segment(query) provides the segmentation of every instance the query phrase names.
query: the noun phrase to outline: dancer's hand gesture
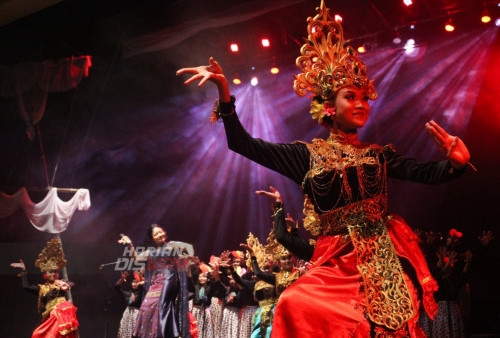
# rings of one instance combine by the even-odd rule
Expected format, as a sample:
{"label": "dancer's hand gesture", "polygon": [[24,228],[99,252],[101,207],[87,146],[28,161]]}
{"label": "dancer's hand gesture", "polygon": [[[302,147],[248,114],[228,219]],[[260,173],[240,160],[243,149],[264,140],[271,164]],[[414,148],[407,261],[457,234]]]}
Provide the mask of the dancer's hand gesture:
{"label": "dancer's hand gesture", "polygon": [[269,187],[270,191],[260,190],[254,192],[258,195],[263,195],[268,197],[272,199],[276,202],[282,203],[282,200],[280,192],[276,189],[273,187],[271,186]]}
{"label": "dancer's hand gesture", "polygon": [[210,81],[216,84],[218,88],[220,101],[225,102],[230,102],[231,99],[226,78],[225,77],[221,66],[211,56],[209,60],[209,65],[194,67],[184,68],[180,69],[175,73],[178,75],[186,73],[195,74],[183,83],[187,85],[194,81],[199,80],[198,87],[201,87],[206,81]]}
{"label": "dancer's hand gesture", "polygon": [[10,264],[11,267],[21,269],[22,271],[26,271],[26,268],[24,263],[22,259],[20,259],[19,262],[15,262]]}
{"label": "dancer's hand gesture", "polygon": [[249,245],[245,243],[241,243],[240,246],[241,247],[245,249],[249,252],[250,256],[253,257],[255,256],[255,253],[252,247]]}
{"label": "dancer's hand gesture", "polygon": [[470,158],[470,154],[466,146],[461,139],[456,136],[449,135],[445,130],[438,125],[435,121],[431,120],[431,121],[425,124],[426,128],[441,152],[447,157],[451,164],[455,168],[462,168],[468,163]]}
{"label": "dancer's hand gesture", "polygon": [[130,238],[129,237],[125,235],[121,235],[121,237],[118,241],[118,243],[126,245],[132,246],[132,242]]}

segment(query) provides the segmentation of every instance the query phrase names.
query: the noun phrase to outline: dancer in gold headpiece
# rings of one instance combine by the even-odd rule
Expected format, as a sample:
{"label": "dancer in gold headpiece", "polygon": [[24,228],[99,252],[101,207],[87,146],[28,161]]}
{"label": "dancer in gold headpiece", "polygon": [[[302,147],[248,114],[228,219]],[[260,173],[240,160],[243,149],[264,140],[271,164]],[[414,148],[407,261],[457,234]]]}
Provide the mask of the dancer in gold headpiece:
{"label": "dancer in gold headpiece", "polygon": [[[331,129],[328,139],[315,139],[308,143],[276,144],[252,138],[244,129],[235,113],[235,98],[231,97],[226,79],[220,65],[211,57],[207,66],[180,69],[177,74],[194,74],[184,84],[199,80],[199,87],[207,81],[215,82],[219,91],[219,102],[214,106],[213,117],[223,120],[230,149],[258,163],[289,177],[302,187],[305,197],[303,226],[318,238],[310,259],[314,266],[281,294],[276,309],[272,337],[342,337],[346,336],[367,337],[371,335],[382,337],[424,335],[417,323],[421,305],[432,319],[437,309],[433,296],[438,286],[429,271],[418,245],[417,237],[403,219],[395,215],[390,215],[387,209],[387,178],[391,177],[432,184],[447,182],[461,175],[470,157],[467,148],[459,138],[449,135],[434,120],[427,123],[426,128],[447,160],[423,163],[397,153],[393,147],[365,143],[358,140],[357,130],[365,125],[370,113],[369,99],[376,100],[376,92],[372,82],[367,77],[366,68],[351,47],[345,43],[340,23],[334,20],[322,0],[315,17],[308,19],[308,38],[297,61],[300,72],[295,78],[294,91],[303,97],[309,91],[314,98],[311,108],[312,117]],[[405,268],[413,267],[416,277],[412,279]],[[422,297],[418,297],[416,283],[422,287]]]}
{"label": "dancer in gold headpiece", "polygon": [[12,267],[21,269],[21,274],[23,287],[28,290],[38,294],[38,309],[42,316],[42,321],[33,333],[32,337],[55,337],[78,337],[77,329],[79,325],[76,315],[76,308],[66,297],[71,285],[66,281],[59,280],[59,270],[67,264],[59,240],[54,237],[41,252],[34,265],[42,271],[45,280],[45,284],[34,285],[30,285],[27,278],[26,268],[22,260],[17,263],[11,263]]}

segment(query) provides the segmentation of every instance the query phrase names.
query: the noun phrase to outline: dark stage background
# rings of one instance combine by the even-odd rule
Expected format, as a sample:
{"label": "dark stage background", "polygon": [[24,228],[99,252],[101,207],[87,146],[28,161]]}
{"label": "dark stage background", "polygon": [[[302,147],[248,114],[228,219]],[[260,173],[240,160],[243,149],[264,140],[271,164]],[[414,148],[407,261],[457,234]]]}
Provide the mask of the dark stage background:
{"label": "dark stage background", "polygon": [[[145,242],[148,224],[159,223],[165,227],[171,239],[192,243],[203,261],[226,249],[235,250],[251,232],[265,240],[271,226],[269,201],[253,193],[273,185],[281,191],[287,208],[294,218],[300,219],[303,199],[300,186],[227,150],[222,124],[210,125],[209,116],[217,91],[210,83],[201,88],[182,85],[186,77],[174,76],[178,68],[206,64],[211,55],[221,63],[229,80],[238,75],[244,83],[231,86],[242,123],[253,136],[276,142],[309,141],[315,137],[324,137],[329,133],[309,117],[309,100],[293,93],[293,74],[299,73],[294,65],[306,32],[306,16],[313,16],[320,1],[200,1],[92,1],[66,0],[0,27],[0,66],[9,68],[26,63],[85,55],[92,55],[92,68],[76,89],[48,95],[45,115],[39,123],[49,176],[56,188],[89,188],[92,205],[88,211],[76,211],[68,229],[62,235],[70,279],[76,282],[73,295],[81,326],[81,337],[114,337],[125,305],[112,287],[120,275],[110,267],[99,271],[98,266],[122,256],[123,248],[116,243],[119,233],[127,233],[137,245]],[[327,1],[327,5],[343,16],[345,33],[355,47],[364,43],[369,51],[362,56],[377,87],[379,99],[373,103],[370,121],[360,132],[361,140],[382,144],[392,143],[399,152],[426,161],[442,159],[423,126],[431,118],[468,145],[477,173],[469,168],[460,180],[436,187],[391,180],[389,188],[390,211],[403,216],[412,227],[445,233],[453,227],[463,232],[467,247],[477,248],[477,237],[490,228],[498,237],[500,106],[498,85],[500,50],[498,28],[492,23],[486,25],[479,23],[480,2],[475,0],[437,1],[415,1],[414,7],[406,8],[398,0],[348,1]],[[51,235],[35,230],[22,211],[0,220],[1,337],[28,337],[39,320],[35,297],[25,292],[9,263],[24,259],[33,284],[42,280],[33,262]],[[36,203],[45,196],[46,181],[38,136],[29,142],[14,97],[0,97],[0,191],[11,195],[22,187],[30,187],[30,196]],[[474,309],[473,332],[498,332],[499,267],[498,238],[491,242],[489,260],[476,269],[471,284]],[[451,35],[441,28],[450,12],[458,27]],[[403,47],[407,38],[415,38],[417,48],[408,55]],[[264,34],[271,39],[271,48],[265,51],[258,44]],[[236,55],[229,54],[228,45],[235,40],[242,50]],[[391,42],[396,28],[403,40],[398,46]],[[278,76],[269,74],[270,65],[281,67]],[[496,1],[484,3],[498,16]],[[251,76],[259,76],[259,86],[249,86]],[[68,200],[72,194],[60,193],[60,198]]]}

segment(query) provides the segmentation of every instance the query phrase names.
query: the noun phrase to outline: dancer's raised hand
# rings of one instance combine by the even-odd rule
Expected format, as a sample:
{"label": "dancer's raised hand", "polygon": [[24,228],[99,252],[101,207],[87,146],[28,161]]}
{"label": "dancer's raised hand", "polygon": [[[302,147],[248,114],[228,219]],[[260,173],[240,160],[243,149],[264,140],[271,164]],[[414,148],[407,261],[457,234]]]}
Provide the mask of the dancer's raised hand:
{"label": "dancer's raised hand", "polygon": [[25,265],[22,259],[20,259],[19,262],[15,262],[10,264],[11,267],[21,269],[23,271],[27,270],[26,269]]}
{"label": "dancer's raised hand", "polygon": [[183,83],[187,85],[194,81],[199,80],[198,87],[201,87],[206,81],[210,81],[216,84],[218,88],[219,92],[220,100],[224,102],[230,102],[230,95],[226,78],[225,77],[221,66],[211,56],[209,60],[209,65],[205,65],[201,66],[184,68],[180,69],[176,72],[177,75],[186,74],[195,74]]}
{"label": "dancer's raised hand", "polygon": [[270,191],[262,190],[255,191],[256,194],[259,195],[263,195],[268,197],[272,199],[274,199],[275,202],[279,202],[282,203],[282,200],[280,192],[275,188],[271,186],[269,187]]}
{"label": "dancer's raised hand", "polygon": [[470,154],[466,146],[462,140],[456,136],[449,135],[443,128],[438,125],[435,121],[431,120],[431,121],[425,124],[425,126],[431,136],[441,152],[447,157],[451,164],[455,168],[462,168],[468,163],[470,158]]}

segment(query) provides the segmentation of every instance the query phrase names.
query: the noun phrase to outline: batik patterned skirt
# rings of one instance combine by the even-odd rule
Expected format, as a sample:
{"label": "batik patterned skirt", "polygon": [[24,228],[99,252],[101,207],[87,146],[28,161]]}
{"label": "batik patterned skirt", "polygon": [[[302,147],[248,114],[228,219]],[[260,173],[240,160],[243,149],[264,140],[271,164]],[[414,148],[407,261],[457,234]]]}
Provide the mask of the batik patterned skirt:
{"label": "batik patterned skirt", "polygon": [[130,338],[132,337],[137,320],[139,312],[139,308],[135,307],[127,306],[123,313],[120,323],[118,334],[118,338]]}
{"label": "batik patterned skirt", "polygon": [[214,337],[211,312],[209,307],[205,308],[199,305],[194,305],[192,309],[192,314],[197,322],[198,334],[198,338],[205,338]]}

